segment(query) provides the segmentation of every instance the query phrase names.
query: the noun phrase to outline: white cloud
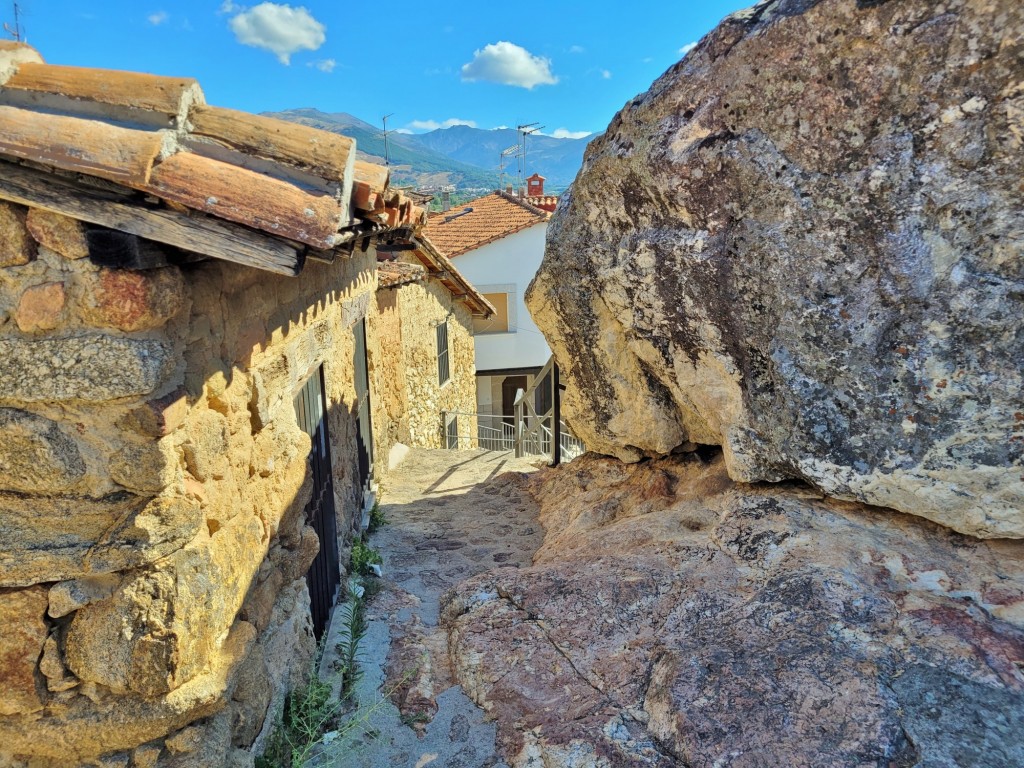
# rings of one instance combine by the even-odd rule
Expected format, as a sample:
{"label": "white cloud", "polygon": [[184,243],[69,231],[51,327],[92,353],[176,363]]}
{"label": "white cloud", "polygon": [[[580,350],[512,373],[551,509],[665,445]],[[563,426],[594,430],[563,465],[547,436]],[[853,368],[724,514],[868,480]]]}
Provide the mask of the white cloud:
{"label": "white cloud", "polygon": [[697,46],[697,42],[695,41],[685,45],[679,49],[678,53],[684,56],[687,54]]}
{"label": "white cloud", "polygon": [[519,46],[507,41],[498,41],[474,52],[473,60],[463,65],[461,69],[463,81],[485,81],[531,89],[538,85],[552,85],[558,82],[558,78],[551,73],[551,63],[549,59],[536,56]]}
{"label": "white cloud", "polygon": [[292,8],[288,5],[269,2],[261,3],[232,17],[229,24],[237,39],[241,44],[272,51],[283,65],[289,65],[291,55],[300,50],[318,50],[326,40],[326,27],[314,18],[305,7]]}
{"label": "white cloud", "polygon": [[558,128],[549,135],[554,138],[563,139],[579,139],[591,135],[592,132],[586,131],[571,131],[565,128]]}
{"label": "white cloud", "polygon": [[170,17],[168,12],[162,10],[150,14],[147,17],[148,22],[154,26],[158,26],[168,21]]}
{"label": "white cloud", "polygon": [[568,49],[570,53],[576,54],[580,54],[584,53],[586,49],[582,46],[578,45],[573,45]]}
{"label": "white cloud", "polygon": [[221,5],[218,13],[225,14],[235,13],[244,10],[243,6],[236,5],[232,0],[224,0]]}
{"label": "white cloud", "polygon": [[407,128],[399,128],[394,130],[394,133],[409,135],[413,135],[413,131]]}
{"label": "white cloud", "polygon": [[331,58],[326,59],[320,59],[313,62],[309,62],[306,66],[314,67],[324,73],[330,73],[334,71],[337,65],[336,59]]}
{"label": "white cloud", "polygon": [[403,129],[397,132],[410,133],[414,131],[431,131],[461,125],[476,128],[478,124],[474,121],[457,118],[450,118],[440,122],[433,120],[416,120],[412,121]]}
{"label": "white cloud", "polygon": [[612,74],[609,70],[605,69],[601,70],[600,71],[600,72],[602,79],[610,79],[612,78]]}

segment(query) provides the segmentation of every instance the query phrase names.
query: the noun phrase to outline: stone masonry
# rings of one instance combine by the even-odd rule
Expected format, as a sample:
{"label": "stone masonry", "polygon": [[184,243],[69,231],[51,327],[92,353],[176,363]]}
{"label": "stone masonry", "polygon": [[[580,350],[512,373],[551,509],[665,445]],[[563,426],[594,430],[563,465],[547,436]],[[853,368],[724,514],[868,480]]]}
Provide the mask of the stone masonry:
{"label": "stone masonry", "polygon": [[319,546],[302,513],[310,488],[306,459],[310,441],[297,425],[292,398],[305,379],[324,365],[340,531],[350,530],[356,505],[351,326],[373,306],[374,250],[329,265],[310,263],[299,280],[216,261],[136,272],[97,267],[87,258],[82,224],[68,218],[2,203],[0,211],[0,454],[0,766],[181,766],[252,765],[249,747],[267,737],[273,710],[306,665],[313,646],[304,576]]}

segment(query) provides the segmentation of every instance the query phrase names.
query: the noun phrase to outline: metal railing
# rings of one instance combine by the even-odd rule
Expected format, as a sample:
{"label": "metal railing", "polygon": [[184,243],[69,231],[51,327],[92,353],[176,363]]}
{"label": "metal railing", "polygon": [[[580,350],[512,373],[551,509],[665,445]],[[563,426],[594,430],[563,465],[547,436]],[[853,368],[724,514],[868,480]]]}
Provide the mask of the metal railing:
{"label": "metal railing", "polygon": [[529,388],[517,392],[515,402],[515,422],[514,449],[517,457],[533,455],[547,457],[553,466],[565,461],[570,461],[586,451],[582,441],[575,437],[561,418],[561,394],[564,387],[560,384],[558,367],[552,356]]}
{"label": "metal railing", "polygon": [[561,394],[563,389],[558,377],[558,368],[551,358],[528,389],[517,391],[513,416],[457,411],[442,411],[440,430],[441,445],[453,451],[478,448],[497,451],[515,451],[516,457],[534,456],[546,458],[553,464],[572,460],[587,451],[582,441],[574,435],[560,415]]}
{"label": "metal railing", "polygon": [[442,411],[442,443],[446,448],[455,450],[477,448],[499,451],[511,451],[514,447],[514,426],[511,417],[504,417],[499,414],[488,414],[460,411]]}

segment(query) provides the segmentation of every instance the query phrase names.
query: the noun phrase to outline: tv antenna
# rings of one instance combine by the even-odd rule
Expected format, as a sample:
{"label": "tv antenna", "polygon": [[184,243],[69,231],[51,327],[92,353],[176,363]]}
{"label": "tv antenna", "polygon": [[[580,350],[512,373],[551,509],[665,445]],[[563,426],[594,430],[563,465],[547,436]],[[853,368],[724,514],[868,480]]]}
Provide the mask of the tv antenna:
{"label": "tv antenna", "polygon": [[382,117],[382,120],[384,128],[384,142],[385,162],[386,166],[390,166],[389,151],[388,137],[387,122],[388,118],[392,117],[394,113],[390,113]]}
{"label": "tv antenna", "polygon": [[518,125],[517,130],[521,138],[520,139],[521,150],[519,168],[519,186],[521,191],[525,183],[525,176],[527,157],[527,138],[528,136],[541,130],[544,126],[539,125],[536,121],[534,123]]}
{"label": "tv antenna", "polygon": [[500,182],[499,189],[504,189],[505,162],[505,158],[511,155],[518,155],[521,148],[519,144],[507,148],[500,153],[499,166]]}
{"label": "tv antenna", "polygon": [[5,21],[3,24],[3,28],[15,41],[20,42],[23,40],[23,36],[20,21],[20,6],[16,1],[13,5],[14,23],[13,27]]}

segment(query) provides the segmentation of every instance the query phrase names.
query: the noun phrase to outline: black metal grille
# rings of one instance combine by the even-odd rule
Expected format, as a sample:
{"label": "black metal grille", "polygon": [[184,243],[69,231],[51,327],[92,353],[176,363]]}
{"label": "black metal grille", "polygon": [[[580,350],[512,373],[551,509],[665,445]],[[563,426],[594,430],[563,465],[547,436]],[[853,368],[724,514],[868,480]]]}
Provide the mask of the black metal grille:
{"label": "black metal grille", "polygon": [[306,575],[311,601],[311,610],[314,632],[319,641],[327,626],[340,582],[339,555],[337,541],[337,526],[327,420],[325,404],[326,400],[322,366],[304,384],[294,403],[299,426],[310,436],[312,444],[309,460],[311,465],[313,484],[312,496],[305,509],[307,523],[315,530],[320,542],[320,550]]}
{"label": "black metal grille", "polygon": [[437,344],[438,375],[439,383],[442,385],[450,379],[449,354],[448,335],[447,320],[436,326]]}
{"label": "black metal grille", "polygon": [[366,352],[365,321],[361,320],[353,326],[354,338],[354,364],[357,407],[357,446],[360,487],[364,492],[369,489],[373,464],[373,447],[370,400],[367,356]]}

